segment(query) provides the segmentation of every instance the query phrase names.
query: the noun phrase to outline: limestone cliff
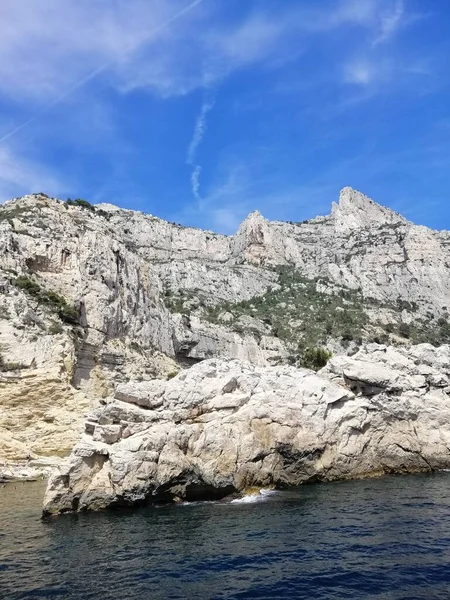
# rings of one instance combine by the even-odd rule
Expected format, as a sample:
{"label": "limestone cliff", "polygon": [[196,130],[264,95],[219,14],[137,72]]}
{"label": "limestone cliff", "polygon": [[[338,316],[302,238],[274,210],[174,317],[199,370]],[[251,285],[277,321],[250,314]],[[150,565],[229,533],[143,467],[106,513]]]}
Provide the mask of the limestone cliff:
{"label": "limestone cliff", "polygon": [[45,499],[45,513],[87,510],[152,502],[222,498],[250,487],[293,486],[309,481],[362,477],[395,472],[427,471],[450,467],[450,346],[435,348],[426,344],[398,350],[372,344],[352,357],[336,357],[319,374],[292,367],[260,367],[232,360],[211,359],[194,366],[167,382],[155,381],[119,385],[114,398],[89,416],[84,435],[65,465],[54,473],[49,482]]}
{"label": "limestone cliff", "polygon": [[350,188],[345,188],[330,215],[301,223],[270,222],[257,212],[250,214],[233,237],[169,223],[150,215],[106,205],[91,206],[85,201],[65,202],[38,194],[8,201],[0,209],[0,463],[65,453],[77,437],[88,407],[100,404],[121,382],[170,377],[185,366],[208,358],[219,357],[244,360],[256,365],[300,364],[307,346],[326,346],[336,354],[354,352],[364,342],[388,337],[391,343],[408,343],[408,338],[422,340],[437,330],[436,343],[446,342],[450,279],[450,234],[416,226]]}

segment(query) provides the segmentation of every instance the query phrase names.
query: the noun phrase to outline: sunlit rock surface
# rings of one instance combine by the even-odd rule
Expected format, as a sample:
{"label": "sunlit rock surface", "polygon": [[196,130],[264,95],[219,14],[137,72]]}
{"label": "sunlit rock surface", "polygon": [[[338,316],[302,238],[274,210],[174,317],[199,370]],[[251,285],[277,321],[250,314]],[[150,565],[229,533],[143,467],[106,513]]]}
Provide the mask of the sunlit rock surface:
{"label": "sunlit rock surface", "polygon": [[352,357],[336,357],[319,373],[287,366],[261,367],[233,360],[210,359],[194,366],[168,381],[133,382],[119,385],[114,397],[87,418],[84,434],[65,465],[54,473],[49,482],[45,498],[45,513],[93,509],[150,502],[220,498],[250,487],[295,486],[307,481],[375,476],[383,473],[424,471],[450,467],[450,348],[422,345],[400,350],[372,344]]}
{"label": "sunlit rock surface", "polygon": [[[330,214],[302,223],[269,222],[258,212],[251,213],[232,237],[166,222],[154,216],[118,208],[109,204],[90,207],[70,204],[38,194],[9,201],[0,207],[0,350],[0,472],[8,465],[66,454],[77,439],[86,413],[112,394],[118,384],[132,380],[163,379],[198,361],[219,357],[244,361],[261,367],[282,365],[294,360],[297,343],[282,336],[280,330],[255,317],[251,304],[245,316],[234,319],[230,306],[277,288],[279,279],[276,268],[286,265],[311,279],[320,278],[319,287],[326,292],[338,285],[385,304],[368,308],[369,321],[397,319],[409,323],[413,318],[446,319],[450,292],[450,234],[415,225],[350,188],[345,188]],[[63,321],[56,306],[14,283],[21,276],[65,300],[77,313],[76,323]],[[335,354],[354,349],[356,341],[347,349],[331,335],[325,342]],[[206,310],[217,305],[224,306],[213,319]],[[405,303],[401,313],[393,311],[399,302]],[[310,313],[297,315],[307,323]],[[286,330],[290,330],[292,321],[286,321]]]}

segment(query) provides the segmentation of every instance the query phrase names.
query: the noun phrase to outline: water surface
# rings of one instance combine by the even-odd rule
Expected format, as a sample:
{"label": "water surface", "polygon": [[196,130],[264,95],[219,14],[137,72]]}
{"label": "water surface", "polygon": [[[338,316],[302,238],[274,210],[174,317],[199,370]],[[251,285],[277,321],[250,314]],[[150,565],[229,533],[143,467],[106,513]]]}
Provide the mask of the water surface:
{"label": "water surface", "polygon": [[68,515],[45,522],[40,521],[40,507],[44,486],[43,482],[6,485],[0,488],[0,599],[123,600],[259,598],[270,599],[357,599],[374,598],[386,600],[450,599],[450,473],[433,475],[392,477],[363,481],[310,485],[293,492],[270,495],[255,503],[215,503],[140,509],[128,512]]}

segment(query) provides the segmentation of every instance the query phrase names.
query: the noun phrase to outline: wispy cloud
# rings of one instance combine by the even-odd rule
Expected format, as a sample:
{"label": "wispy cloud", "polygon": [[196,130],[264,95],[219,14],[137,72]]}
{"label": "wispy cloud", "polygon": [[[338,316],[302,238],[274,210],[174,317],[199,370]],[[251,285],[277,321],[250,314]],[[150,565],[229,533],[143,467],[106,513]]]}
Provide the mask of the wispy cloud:
{"label": "wispy cloud", "polygon": [[[137,89],[145,88],[164,97],[184,95],[194,90],[219,83],[232,72],[252,65],[290,60],[302,51],[306,43],[305,36],[318,34],[351,25],[373,31],[376,45],[392,37],[405,17],[403,0],[383,0],[337,0],[331,4],[298,3],[272,13],[263,9],[253,10],[238,21],[214,23],[212,5],[205,0],[139,0],[106,3],[102,0],[39,0],[2,0],[0,26],[0,92],[29,110],[30,100],[40,109],[17,125],[17,131],[34,121],[41,111],[47,111],[96,77],[102,76],[108,84],[125,93]],[[205,57],[209,65],[205,77]]]}
{"label": "wispy cloud", "polygon": [[[286,118],[299,121],[292,123],[292,133],[307,110],[313,119],[324,119],[329,101],[339,119],[377,94],[397,92],[406,78],[411,86],[426,72],[429,80],[433,65],[426,55],[407,55],[397,34],[415,21],[407,0],[293,0],[280,3],[236,0],[224,3],[201,0],[38,0],[2,0],[0,11],[0,95],[4,105],[12,108],[0,123],[0,142],[4,148],[0,168],[0,193],[14,194],[32,189],[57,190],[62,188],[60,180],[74,176],[70,166],[64,176],[53,145],[59,135],[68,155],[81,148],[79,172],[84,174],[88,154],[110,153],[105,172],[113,173],[115,165],[120,165],[121,192],[110,182],[106,192],[128,193],[132,182],[144,199],[150,193],[146,182],[136,181],[133,166],[142,155],[151,157],[153,173],[158,173],[152,143],[163,130],[154,124],[147,104],[155,107],[160,121],[174,122],[168,153],[160,160],[173,160],[176,165],[187,163],[190,173],[175,191],[182,195],[190,185],[195,201],[189,210],[221,228],[230,228],[250,210],[274,205],[293,206],[299,197],[299,187],[279,179],[277,192],[258,187],[257,174],[243,169],[253,151],[251,144],[236,158],[241,165],[226,177],[216,164],[207,179],[202,174],[202,147],[215,103],[216,92],[224,102],[223,119],[233,101],[244,103],[252,93],[257,100],[253,109],[247,109],[250,120],[264,113],[277,93],[275,102],[297,104],[297,117],[288,111]],[[257,136],[267,137],[261,142],[275,146],[284,135],[277,127],[291,128],[279,110],[275,122],[259,122]],[[133,127],[126,128],[135,116],[130,106],[142,111],[142,137],[136,136]],[[191,113],[191,101],[182,104],[184,96],[195,91],[203,100],[197,115]],[[38,140],[51,156],[46,170],[34,156]],[[98,173],[89,184],[93,196],[104,183]],[[194,126],[191,140],[190,131],[177,125],[185,116]],[[218,155],[225,149],[219,144],[234,144],[225,134],[215,149]],[[282,82],[287,90],[281,102],[276,89]],[[273,152],[273,163],[282,172],[282,159]],[[304,144],[314,144],[311,131],[305,131]]]}
{"label": "wispy cloud", "polygon": [[199,191],[200,187],[200,183],[201,165],[196,164],[196,159],[197,151],[205,134],[207,126],[207,117],[209,112],[213,109],[215,102],[215,97],[213,92],[209,91],[205,93],[205,97],[202,104],[201,109],[196,121],[193,136],[188,148],[186,161],[189,166],[193,167],[191,178],[191,187],[194,197],[198,200],[200,200],[200,195]]}
{"label": "wispy cloud", "polygon": [[200,177],[201,171],[202,169],[200,165],[196,165],[191,174],[191,187],[193,195],[194,196],[196,200],[201,201],[200,191]]}
{"label": "wispy cloud", "polygon": [[161,37],[155,46],[148,45],[143,51],[132,60],[122,64],[123,68],[118,70],[117,84],[122,91],[128,92],[132,90],[146,88],[159,94],[163,97],[182,96],[199,89],[217,86],[230,74],[246,67],[260,65],[282,55],[289,61],[297,51],[294,43],[298,21],[289,19],[289,11],[272,14],[268,14],[259,11],[229,23],[202,21],[204,14],[198,14],[198,21],[195,28],[179,28],[173,31],[171,35]]}
{"label": "wispy cloud", "polygon": [[[0,143],[8,139],[33,122],[78,90],[107,70],[114,67],[119,60],[123,60],[144,44],[156,36],[196,7],[204,0],[194,0],[170,16],[163,16],[161,22],[155,22],[143,36],[124,45],[122,40],[120,45],[113,44],[110,48],[111,52],[106,54],[107,60],[74,81],[69,86],[43,106],[39,111],[0,137]],[[103,55],[104,47],[102,37],[93,36],[93,39],[98,43],[97,50],[99,55]],[[36,89],[34,86],[28,86],[34,91],[41,92],[45,92],[48,86],[41,86]],[[12,73],[7,71],[4,75],[8,76],[14,76]],[[8,48],[8,37],[6,37],[6,44],[3,42]],[[16,83],[22,83],[21,79],[17,79]],[[8,0],[7,1],[6,11],[8,14]],[[66,68],[62,72],[67,73]],[[85,16],[82,12],[80,16]],[[0,68],[0,78],[2,73]],[[57,74],[53,72],[53,77]]]}
{"label": "wispy cloud", "polygon": [[207,124],[207,115],[213,108],[216,100],[212,94],[208,93],[205,98],[195,124],[194,133],[188,148],[187,158],[187,162],[190,166],[194,164],[196,157],[197,150],[202,140],[206,130]]}
{"label": "wispy cloud", "polygon": [[380,28],[379,35],[374,39],[373,45],[375,46],[385,42],[392,38],[402,24],[402,21],[405,14],[404,0],[396,0],[393,9],[388,11],[381,15],[380,22]]}
{"label": "wispy cloud", "polygon": [[396,54],[388,53],[384,47],[388,42],[392,42],[399,30],[418,21],[421,15],[407,13],[404,0],[364,0],[366,21],[369,33],[368,37],[357,45],[353,51],[352,56],[348,57],[343,67],[343,82],[364,86],[368,86],[372,84],[385,84],[389,82],[393,85],[402,80],[402,75],[406,73],[413,75],[429,74],[414,67],[418,64],[415,58],[413,64],[407,64],[407,59],[400,53]]}
{"label": "wispy cloud", "polygon": [[172,219],[227,234],[234,234],[243,220],[254,210],[258,210],[267,218],[274,220],[299,220],[329,213],[332,201],[337,194],[337,187],[318,180],[302,183],[304,184],[282,182],[272,174],[257,177],[250,163],[237,162],[220,165],[221,175],[213,180],[212,184],[195,204],[186,206],[181,212],[171,215]]}
{"label": "wispy cloud", "polygon": [[369,84],[372,80],[374,75],[374,69],[372,65],[367,61],[359,59],[353,61],[346,65],[345,70],[345,83],[351,83],[365,85]]}

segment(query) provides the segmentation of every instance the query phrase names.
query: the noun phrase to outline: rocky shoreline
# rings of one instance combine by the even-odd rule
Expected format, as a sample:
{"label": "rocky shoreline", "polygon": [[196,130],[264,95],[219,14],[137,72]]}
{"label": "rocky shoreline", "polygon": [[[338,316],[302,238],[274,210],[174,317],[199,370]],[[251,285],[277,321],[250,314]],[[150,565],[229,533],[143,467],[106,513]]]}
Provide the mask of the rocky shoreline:
{"label": "rocky shoreline", "polygon": [[133,382],[119,385],[114,395],[87,417],[84,434],[65,464],[57,469],[50,478],[44,500],[44,515],[159,502],[176,502],[182,500],[219,499],[252,487],[289,487],[312,481],[328,481],[393,473],[432,471],[450,467],[450,347],[424,344],[407,348],[395,348],[372,344],[361,349],[356,355],[335,357],[319,373],[287,366],[261,367],[234,360],[212,359],[195,365],[168,381]]}
{"label": "rocky shoreline", "polygon": [[370,341],[395,346],[427,342],[436,346],[450,342],[449,293],[450,233],[417,226],[351,188],[344,188],[329,215],[299,223],[269,221],[256,211],[249,214],[232,237],[170,223],[156,217],[108,205],[92,205],[82,200],[65,202],[41,193],[17,198],[0,205],[0,473],[9,469],[6,478],[36,468],[27,462],[54,456],[67,456],[79,438],[86,415],[112,396],[118,385],[131,381],[165,380],[193,364],[213,358],[235,359],[261,367],[292,365],[319,369],[315,356],[352,354]]}
{"label": "rocky shoreline", "polygon": [[269,221],[256,211],[248,215],[234,236],[227,236],[167,222],[155,216],[80,200],[66,202],[37,193],[9,201],[0,207],[0,477],[1,481],[50,477],[44,510],[50,513],[152,502],[221,497],[255,487],[298,485],[303,482],[447,468],[449,464],[449,436],[450,251],[450,233],[417,226],[351,188],[344,188],[329,214],[298,223]]}
{"label": "rocky shoreline", "polygon": [[55,469],[62,465],[65,459],[58,457],[48,457],[46,458],[31,459],[26,461],[4,463],[0,463],[0,483],[18,482],[25,481],[34,481],[42,479],[48,479]]}

